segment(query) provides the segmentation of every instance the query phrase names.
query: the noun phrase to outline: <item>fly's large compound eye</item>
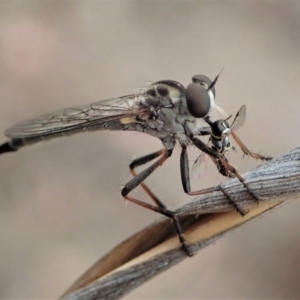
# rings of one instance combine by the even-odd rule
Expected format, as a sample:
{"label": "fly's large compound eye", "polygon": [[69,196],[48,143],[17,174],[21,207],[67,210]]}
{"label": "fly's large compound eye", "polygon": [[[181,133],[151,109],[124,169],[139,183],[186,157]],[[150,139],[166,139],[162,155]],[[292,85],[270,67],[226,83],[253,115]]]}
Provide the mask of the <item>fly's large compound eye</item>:
{"label": "fly's large compound eye", "polygon": [[193,83],[189,84],[186,90],[186,96],[187,106],[190,113],[193,117],[198,118],[202,118],[206,116],[214,104],[215,88],[213,87],[208,91],[209,88],[213,83],[210,78],[204,75],[196,75],[192,77]]}
{"label": "fly's large compound eye", "polygon": [[187,107],[191,115],[196,118],[201,118],[205,117],[208,113],[211,107],[211,100],[206,88],[198,83],[190,83],[186,89],[186,97]]}

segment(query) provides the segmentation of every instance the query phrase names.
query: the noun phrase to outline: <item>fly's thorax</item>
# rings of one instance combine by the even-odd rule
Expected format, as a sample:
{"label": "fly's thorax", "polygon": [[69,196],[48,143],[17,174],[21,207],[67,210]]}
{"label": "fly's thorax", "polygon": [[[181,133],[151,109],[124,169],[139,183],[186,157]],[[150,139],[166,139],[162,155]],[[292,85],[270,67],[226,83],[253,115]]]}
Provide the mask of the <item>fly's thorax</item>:
{"label": "fly's thorax", "polygon": [[162,142],[164,146],[167,150],[171,150],[174,149],[176,142],[175,137],[171,135],[167,135],[164,137],[160,138],[160,139]]}
{"label": "fly's thorax", "polygon": [[186,146],[191,145],[193,144],[190,138],[184,133],[177,133],[176,135],[176,139],[177,139],[180,145],[184,145]]}
{"label": "fly's thorax", "polygon": [[164,81],[159,81],[152,84],[145,88],[143,92],[145,99],[143,104],[147,106],[162,107],[171,107],[178,104],[185,93],[185,88],[178,82],[170,80],[162,80]]}
{"label": "fly's thorax", "polygon": [[146,123],[150,128],[155,129],[159,131],[163,130],[163,128],[165,124],[163,121],[157,118],[148,118],[150,119],[146,120]]}

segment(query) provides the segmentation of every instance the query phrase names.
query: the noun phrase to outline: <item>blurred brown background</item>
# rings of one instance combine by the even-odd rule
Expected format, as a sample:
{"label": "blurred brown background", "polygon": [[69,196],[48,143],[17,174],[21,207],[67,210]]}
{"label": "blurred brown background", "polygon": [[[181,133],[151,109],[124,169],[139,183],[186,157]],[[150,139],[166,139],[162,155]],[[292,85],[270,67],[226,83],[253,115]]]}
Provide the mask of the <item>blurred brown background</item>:
{"label": "blurred brown background", "polygon": [[[299,146],[300,1],[44,1],[26,1],[2,0],[0,5],[0,127],[2,131],[19,121],[66,107],[129,94],[147,82],[168,79],[177,80],[186,86],[196,73],[214,77],[225,67],[216,87],[218,102],[226,112],[235,114],[242,104],[247,104],[247,121],[238,134],[251,149],[275,156]],[[157,219],[156,215],[131,204],[125,205],[119,190],[130,178],[128,165],[132,158],[161,149],[160,141],[142,134],[117,132],[94,132],[38,144],[0,157],[0,297],[8,299],[44,299],[57,297],[87,268],[119,242]],[[234,232],[128,295],[125,299],[194,299],[237,298],[241,299],[286,298],[300,298],[299,278],[300,274],[299,201],[294,201]],[[182,192],[179,171],[179,153],[178,148],[170,160],[146,181],[172,210],[192,199]],[[211,164],[203,180],[192,182],[194,189],[212,186],[225,180]],[[243,172],[257,166],[257,162],[232,153],[231,161]],[[141,199],[147,199],[139,189],[135,195]],[[197,155],[197,151],[191,148],[191,162]],[[7,141],[3,133],[1,143]]]}

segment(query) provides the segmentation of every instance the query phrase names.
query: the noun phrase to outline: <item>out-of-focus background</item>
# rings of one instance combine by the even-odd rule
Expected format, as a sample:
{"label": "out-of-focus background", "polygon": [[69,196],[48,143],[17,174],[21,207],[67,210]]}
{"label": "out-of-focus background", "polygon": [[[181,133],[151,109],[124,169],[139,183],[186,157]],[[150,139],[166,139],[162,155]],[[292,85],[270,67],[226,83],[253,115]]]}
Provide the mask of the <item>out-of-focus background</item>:
{"label": "out-of-focus background", "polygon": [[[242,104],[247,104],[247,121],[238,134],[249,148],[274,156],[299,146],[300,52],[300,1],[294,1],[37,1],[25,1],[3,0],[0,4],[0,126],[2,132],[17,122],[66,107],[129,94],[147,82],[165,79],[177,80],[186,86],[196,73],[214,77],[225,67],[216,87],[218,104],[229,114],[235,114]],[[0,157],[0,296],[7,299],[42,299],[58,297],[78,276],[116,244],[157,219],[157,215],[130,204],[126,206],[120,194],[121,187],[131,178],[127,167],[132,158],[161,149],[160,141],[145,135],[127,132],[94,132],[42,143]],[[299,278],[300,274],[299,201],[294,201],[234,232],[129,294],[125,299],[288,298],[300,298]],[[192,199],[182,192],[179,170],[179,150],[177,149],[170,160],[146,181],[172,210]],[[210,163],[206,176],[200,180],[192,182],[194,189],[215,185],[225,180]],[[232,152],[230,160],[242,173],[253,168],[259,163]],[[134,194],[139,200],[148,198],[138,189]],[[197,150],[190,149],[191,164],[198,154]],[[0,143],[7,141],[2,133]]]}

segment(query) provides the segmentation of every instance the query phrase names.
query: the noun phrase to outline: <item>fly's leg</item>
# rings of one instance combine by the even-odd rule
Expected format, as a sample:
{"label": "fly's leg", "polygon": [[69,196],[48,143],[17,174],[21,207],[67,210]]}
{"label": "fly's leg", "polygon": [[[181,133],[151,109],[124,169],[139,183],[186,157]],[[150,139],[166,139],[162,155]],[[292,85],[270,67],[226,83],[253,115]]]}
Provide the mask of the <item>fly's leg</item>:
{"label": "fly's leg", "polygon": [[269,161],[267,160],[272,160],[273,158],[268,156],[264,156],[257,153],[253,152],[246,147],[242,142],[239,137],[238,137],[234,131],[232,131],[231,134],[237,144],[240,148],[244,154],[245,155],[249,156],[255,159],[259,159]]}
{"label": "fly's leg", "polygon": [[208,146],[199,139],[195,138],[192,134],[190,138],[195,146],[202,151],[206,153],[212,157],[212,159],[216,159],[223,167],[227,169],[227,172],[232,174],[233,175],[240,181],[251,196],[257,201],[260,199],[250,190],[245,182],[244,178],[238,173],[236,169],[232,166],[216,151]]}
{"label": "fly's leg", "polygon": [[[216,191],[221,191],[228,200],[231,205],[243,216],[247,213],[230,197],[230,196],[224,188],[220,185],[217,187],[200,190],[195,191],[191,191],[190,182],[190,177],[189,166],[187,149],[185,145],[182,145],[182,149],[180,158],[180,162],[181,178],[184,191],[189,195],[198,195],[210,193]],[[212,149],[207,146],[203,143],[206,147],[212,150]]]}
{"label": "fly's leg", "polygon": [[[189,248],[184,239],[182,229],[178,219],[175,213],[169,210],[164,207],[159,206],[155,206],[144,202],[127,195],[131,192],[131,191],[139,185],[150,175],[160,166],[171,156],[173,150],[164,150],[162,155],[156,162],[140,173],[135,176],[132,180],[128,182],[122,190],[122,195],[125,199],[129,201],[145,208],[161,214],[171,219],[172,219],[174,226],[180,242],[184,251],[191,257],[193,253]],[[147,160],[150,161],[151,159]]]}
{"label": "fly's leg", "polygon": [[[129,166],[131,174],[135,177],[137,176],[135,169],[137,167],[147,163],[156,158],[163,155],[166,151],[167,150],[163,149],[153,153],[143,156],[132,161],[130,165]],[[167,208],[150,189],[142,182],[143,183],[140,183],[141,186],[144,190],[149,196],[156,204],[158,206],[162,208]]]}

